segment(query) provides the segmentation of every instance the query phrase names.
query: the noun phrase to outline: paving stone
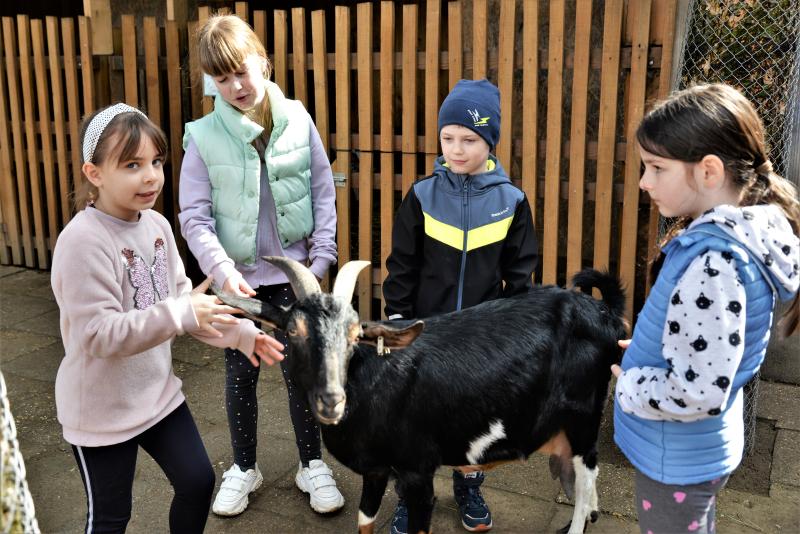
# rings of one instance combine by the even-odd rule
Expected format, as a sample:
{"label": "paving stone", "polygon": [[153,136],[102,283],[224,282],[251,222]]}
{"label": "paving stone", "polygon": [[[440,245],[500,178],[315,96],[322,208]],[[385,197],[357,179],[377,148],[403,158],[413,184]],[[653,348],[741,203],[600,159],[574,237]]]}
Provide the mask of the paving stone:
{"label": "paving stone", "polygon": [[778,431],[774,446],[773,459],[773,468],[771,472],[770,481],[771,484],[778,484],[800,488],[800,432],[783,429]]}
{"label": "paving stone", "polygon": [[57,306],[55,302],[50,300],[35,297],[19,295],[7,295],[0,292],[3,296],[0,300],[0,328],[12,328],[17,324],[43,315],[54,310]]}
{"label": "paving stone", "polygon": [[60,311],[56,308],[46,312],[41,315],[14,324],[14,329],[27,331],[46,336],[55,337],[60,339],[61,335],[60,328]]}
{"label": "paving stone", "polygon": [[27,270],[21,267],[5,265],[0,265],[0,277],[4,277],[21,272]]}
{"label": "paving stone", "polygon": [[19,330],[10,328],[0,328],[0,363],[4,368],[11,361],[34,350],[54,344],[60,344],[60,337],[43,335],[28,331]]}
{"label": "paving stone", "polygon": [[760,381],[757,400],[757,412],[759,417],[776,421],[776,427],[793,430],[800,431],[800,402],[796,402],[800,395],[800,386],[774,382]]}
{"label": "paving stone", "polygon": [[41,298],[53,301],[55,300],[50,284],[50,272],[45,271],[27,270],[23,270],[7,276],[0,276],[0,293],[4,295],[15,295]]}

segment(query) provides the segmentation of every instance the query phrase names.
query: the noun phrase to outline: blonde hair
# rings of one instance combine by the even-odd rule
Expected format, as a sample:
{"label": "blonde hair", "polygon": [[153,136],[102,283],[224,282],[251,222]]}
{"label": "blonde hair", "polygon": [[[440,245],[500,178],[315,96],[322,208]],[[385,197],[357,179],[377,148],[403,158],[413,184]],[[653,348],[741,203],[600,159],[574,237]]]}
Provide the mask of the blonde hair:
{"label": "blonde hair", "polygon": [[[206,73],[212,76],[219,76],[238,71],[248,57],[254,54],[264,59],[266,67],[263,73],[265,80],[271,76],[271,66],[265,49],[259,38],[248,24],[238,17],[233,15],[217,15],[210,17],[197,31],[198,43],[198,53],[200,68]],[[271,129],[271,115],[269,111],[269,99],[266,94],[260,107],[256,110],[254,120],[266,129]]]}
{"label": "blonde hair", "polygon": [[[788,180],[775,173],[768,157],[763,124],[751,102],[733,87],[721,83],[695,86],[677,92],[655,106],[643,119],[636,132],[637,141],[646,151],[662,157],[696,164],[709,153],[719,157],[736,190],[741,194],[739,206],[774,204],[780,207],[796,235],[800,235],[800,204],[795,186]],[[800,295],[797,295],[781,319],[782,333],[787,336],[796,332],[800,326]],[[662,242],[662,246],[690,224],[692,218],[680,217],[673,223]],[[654,275],[660,266],[660,261],[653,264]]]}
{"label": "blonde hair", "polygon": [[[90,162],[99,166],[108,161],[125,161],[134,158],[139,149],[143,136],[148,137],[153,143],[160,157],[165,157],[167,153],[167,139],[163,131],[142,113],[132,111],[118,114],[106,126],[98,140]],[[83,181],[74,193],[73,202],[75,211],[79,211],[98,199],[99,193],[97,188],[83,175]],[[84,118],[82,122],[80,137],[82,145],[84,141],[88,127],[93,118],[110,106],[97,110]],[[117,134],[115,142],[110,144],[109,140]]]}

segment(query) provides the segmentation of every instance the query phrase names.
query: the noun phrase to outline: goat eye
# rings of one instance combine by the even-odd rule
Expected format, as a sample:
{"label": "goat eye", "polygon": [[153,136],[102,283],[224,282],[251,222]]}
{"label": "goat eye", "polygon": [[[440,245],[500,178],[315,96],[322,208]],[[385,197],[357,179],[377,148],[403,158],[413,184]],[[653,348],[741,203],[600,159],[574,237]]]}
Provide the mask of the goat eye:
{"label": "goat eye", "polygon": [[287,331],[287,335],[293,337],[298,335],[298,333],[296,329],[290,329]]}

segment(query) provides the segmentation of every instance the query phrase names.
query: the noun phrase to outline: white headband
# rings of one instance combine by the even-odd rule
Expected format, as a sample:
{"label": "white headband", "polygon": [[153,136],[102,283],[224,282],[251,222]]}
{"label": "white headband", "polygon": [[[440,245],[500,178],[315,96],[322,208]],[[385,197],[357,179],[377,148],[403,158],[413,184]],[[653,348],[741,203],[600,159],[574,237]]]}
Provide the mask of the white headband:
{"label": "white headband", "polygon": [[117,103],[105,109],[96,115],[91,121],[87,127],[83,142],[83,156],[84,162],[91,162],[98,142],[103,132],[110,122],[118,115],[122,113],[135,112],[147,117],[140,110],[136,108],[123,103]]}

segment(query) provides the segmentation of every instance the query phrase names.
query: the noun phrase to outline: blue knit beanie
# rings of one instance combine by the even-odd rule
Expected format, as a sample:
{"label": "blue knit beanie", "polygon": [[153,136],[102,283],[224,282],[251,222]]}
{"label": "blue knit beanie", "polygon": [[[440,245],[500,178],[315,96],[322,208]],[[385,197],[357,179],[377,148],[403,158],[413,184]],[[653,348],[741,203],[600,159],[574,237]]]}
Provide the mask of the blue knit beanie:
{"label": "blue knit beanie", "polygon": [[496,145],[499,139],[500,127],[500,96],[499,89],[486,79],[476,80],[462,80],[458,81],[441,105],[438,117],[438,127],[439,133],[444,126],[455,124],[463,126],[472,130],[483,138],[492,150]]}

